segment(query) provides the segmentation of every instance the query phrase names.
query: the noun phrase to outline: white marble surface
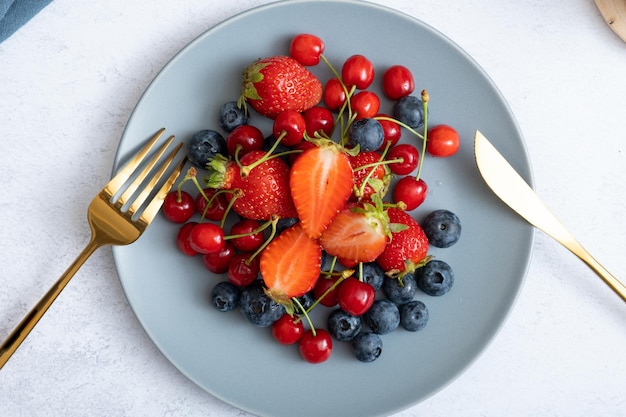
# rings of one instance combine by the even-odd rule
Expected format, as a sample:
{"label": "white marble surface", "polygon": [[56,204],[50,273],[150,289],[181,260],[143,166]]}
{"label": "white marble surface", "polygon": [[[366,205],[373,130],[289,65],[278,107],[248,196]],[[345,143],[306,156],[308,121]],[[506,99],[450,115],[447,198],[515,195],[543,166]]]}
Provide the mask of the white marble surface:
{"label": "white marble surface", "polygon": [[[0,47],[0,338],[4,337],[78,254],[89,237],[84,215],[89,201],[108,179],[115,150],[128,117],[144,88],[176,51],[211,26],[243,10],[269,2],[260,0],[229,2],[210,0],[165,1],[113,0],[99,3],[56,0]],[[545,0],[504,1],[378,0],[383,4],[417,17],[451,37],[486,69],[508,100],[526,137],[538,192],[584,245],[611,271],[626,279],[624,256],[626,178],[626,44],[618,39],[603,21],[592,0],[549,1]],[[626,308],[623,302],[574,256],[538,231],[533,259],[523,292],[500,334],[470,369],[435,396],[395,416],[626,416],[626,360]],[[67,416],[242,416],[247,415],[202,391],[179,373],[157,350],[143,332],[128,305],[118,281],[110,250],[104,248],[91,257],[0,374],[0,416]]]}

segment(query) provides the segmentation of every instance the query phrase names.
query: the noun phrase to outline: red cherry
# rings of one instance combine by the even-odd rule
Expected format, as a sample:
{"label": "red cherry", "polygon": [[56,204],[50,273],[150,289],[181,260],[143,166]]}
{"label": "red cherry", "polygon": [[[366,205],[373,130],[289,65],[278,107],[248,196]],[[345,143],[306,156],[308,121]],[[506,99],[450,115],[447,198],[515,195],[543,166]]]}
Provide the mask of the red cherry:
{"label": "red cherry", "polygon": [[305,66],[313,66],[319,63],[321,55],[324,51],[325,45],[321,38],[310,34],[298,34],[291,41],[289,52],[290,56],[295,59],[301,64]]}
{"label": "red cherry", "polygon": [[342,309],[352,315],[359,316],[367,312],[374,302],[376,294],[374,288],[369,284],[359,280],[354,277],[349,277],[338,286],[337,295],[338,304]]}
{"label": "red cherry", "polygon": [[326,361],[330,356],[332,352],[332,339],[329,333],[323,329],[317,329],[315,333],[311,330],[307,330],[300,339],[299,346],[299,350],[302,357],[309,363],[320,363]]}
{"label": "red cherry", "polygon": [[372,83],[374,79],[374,67],[371,61],[362,55],[353,55],[346,60],[342,66],[341,75],[344,84],[348,86],[356,86],[357,89],[364,90],[368,88]]}
{"label": "red cherry", "polygon": [[[382,151],[386,148],[388,142],[390,143],[389,147],[391,148],[395,146],[399,141],[401,137],[402,132],[401,127],[397,123],[390,120],[383,120],[377,119],[383,128],[384,136],[384,141],[382,146],[377,150]],[[374,118],[383,117],[390,118],[390,116],[383,114],[378,114]]]}
{"label": "red cherry", "polygon": [[455,154],[458,150],[460,146],[460,138],[458,132],[450,126],[444,124],[435,126],[428,130],[427,150],[430,155],[437,157],[448,157]]}
{"label": "red cherry", "polygon": [[189,237],[191,230],[199,223],[195,222],[189,222],[182,225],[179,230],[176,237],[176,241],[178,249],[184,254],[188,256],[194,256],[198,254],[198,252],[192,248],[190,244]]}
{"label": "red cherry", "polygon": [[230,232],[230,236],[241,235],[247,235],[231,239],[232,245],[237,249],[246,252],[253,252],[259,248],[263,243],[265,239],[263,232],[251,233],[260,227],[260,223],[258,221],[250,219],[243,219],[232,225]]}
{"label": "red cherry", "polygon": [[340,109],[346,101],[346,93],[343,86],[341,82],[338,78],[331,78],[326,84],[324,90],[324,102],[327,108],[332,111],[336,111]]}
{"label": "red cherry", "polygon": [[190,219],[195,212],[195,206],[193,197],[185,191],[170,191],[164,199],[163,208],[163,213],[167,219],[175,223],[183,223]]}
{"label": "red cherry", "polygon": [[282,136],[281,143],[287,146],[293,146],[302,141],[306,128],[306,123],[304,117],[300,113],[293,110],[287,110],[278,114],[273,123],[273,136],[277,139]]}
{"label": "red cherry", "polygon": [[210,253],[202,255],[202,262],[205,267],[210,271],[216,274],[222,274],[227,272],[230,262],[235,255],[236,252],[234,246],[230,243],[226,241],[224,248],[220,251],[216,253]]}
{"label": "red cherry", "polygon": [[191,231],[189,237],[190,246],[199,253],[203,254],[220,252],[225,247],[224,232],[222,228],[212,223],[200,223],[195,225]]}
{"label": "red cherry", "polygon": [[412,73],[409,69],[401,65],[395,65],[388,68],[383,74],[382,85],[384,94],[393,101],[409,95],[413,92],[415,87]]}
{"label": "red cherry", "polygon": [[254,150],[260,150],[263,148],[265,139],[262,132],[256,127],[248,124],[244,124],[237,127],[228,134],[226,141],[227,150],[231,156],[235,156],[236,150],[239,145],[242,148],[239,153],[239,158],[244,154]]}
{"label": "red cherry", "polygon": [[240,287],[244,287],[253,283],[257,278],[260,268],[259,255],[250,261],[250,254],[241,253],[233,256],[229,264],[228,271],[228,279],[233,284]]}
{"label": "red cherry", "polygon": [[[204,188],[204,192],[207,198],[206,198],[200,193],[196,196],[195,203],[196,209],[198,213],[205,218],[211,220],[218,221],[222,220],[228,206],[228,202],[224,193],[220,194],[213,198],[217,191],[212,188]],[[211,201],[211,205],[208,206],[209,201]]]}
{"label": "red cherry", "polygon": [[416,169],[419,162],[419,151],[413,145],[407,144],[399,144],[391,149],[387,155],[387,159],[390,160],[402,158],[403,162],[392,163],[388,165],[392,172],[398,175],[405,175],[409,174]]}
{"label": "red cherry", "polygon": [[325,278],[320,277],[317,281],[313,291],[314,296],[316,300],[318,300],[321,305],[328,307],[332,307],[337,305],[337,286],[331,290],[322,298],[321,298],[324,293],[335,284],[338,278],[337,277]]}
{"label": "red cherry", "polygon": [[351,98],[350,105],[352,109],[357,115],[357,119],[374,117],[378,112],[380,108],[380,100],[378,96],[373,92],[369,91],[360,91]]}
{"label": "red cherry", "polygon": [[428,189],[426,182],[420,178],[419,180],[412,176],[407,176],[402,178],[397,182],[393,192],[394,201],[398,202],[401,201],[406,204],[406,210],[409,211],[415,209],[425,201]]}
{"label": "red cherry", "polygon": [[314,106],[303,113],[306,125],[306,131],[309,137],[315,137],[315,133],[321,130],[326,136],[331,136],[334,126],[334,117],[330,110],[321,106]]}
{"label": "red cherry", "polygon": [[304,327],[301,319],[300,321],[297,316],[292,316],[285,314],[272,324],[272,334],[275,340],[284,345],[290,345],[299,341],[304,332]]}

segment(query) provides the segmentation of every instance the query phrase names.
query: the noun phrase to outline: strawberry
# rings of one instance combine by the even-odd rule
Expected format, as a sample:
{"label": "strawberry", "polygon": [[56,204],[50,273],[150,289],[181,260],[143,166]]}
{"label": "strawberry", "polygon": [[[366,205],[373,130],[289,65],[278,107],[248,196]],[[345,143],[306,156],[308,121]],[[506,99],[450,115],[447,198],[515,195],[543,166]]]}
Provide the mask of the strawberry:
{"label": "strawberry", "polygon": [[241,167],[235,162],[220,156],[214,157],[209,163],[210,172],[207,181],[209,187],[237,191],[226,195],[229,201],[236,197],[233,206],[233,210],[242,217],[255,220],[268,220],[274,215],[284,218],[292,218],[298,216],[290,194],[289,185],[289,168],[283,160],[275,157],[269,158],[265,151],[252,151],[245,154],[240,160]]}
{"label": "strawberry", "polygon": [[353,173],[348,157],[337,144],[329,140],[319,140],[316,146],[305,150],[294,162],[291,169],[290,182],[291,195],[306,235],[317,240],[339,211],[343,209],[352,191]]}
{"label": "strawberry", "polygon": [[381,155],[377,152],[372,151],[368,152],[360,152],[356,155],[348,157],[354,172],[354,183],[353,192],[350,198],[351,201],[367,201],[371,199],[372,194],[377,193],[382,197],[386,194],[391,178],[390,171],[386,164],[373,165],[381,162]]}
{"label": "strawberry", "polygon": [[407,226],[404,230],[393,232],[391,241],[386,246],[383,252],[375,261],[386,271],[388,275],[401,275],[412,272],[417,268],[428,262],[430,258],[427,254],[429,247],[429,242],[424,232],[419,223],[403,210],[396,208],[388,208],[388,214],[390,222],[396,224],[403,224]]}
{"label": "strawberry", "polygon": [[280,113],[286,110],[293,110],[297,112],[302,112],[314,106],[320,102],[322,95],[322,85],[319,79],[295,59],[287,56],[274,56],[258,60],[252,63],[243,71],[240,103],[249,103],[256,111],[265,116],[273,119]]}
{"label": "strawberry", "polygon": [[368,203],[358,207],[343,209],[336,215],[328,227],[323,233],[320,239],[322,247],[328,254],[349,262],[373,262],[384,250],[391,235],[389,227],[389,219],[386,212],[382,208],[382,201],[377,197],[378,207]]}
{"label": "strawberry", "polygon": [[267,289],[266,293],[277,302],[284,304],[289,304],[291,298],[300,296],[313,289],[320,274],[322,251],[318,241],[310,238],[304,232],[300,223],[296,223],[272,240],[262,253],[260,260],[260,272]]}

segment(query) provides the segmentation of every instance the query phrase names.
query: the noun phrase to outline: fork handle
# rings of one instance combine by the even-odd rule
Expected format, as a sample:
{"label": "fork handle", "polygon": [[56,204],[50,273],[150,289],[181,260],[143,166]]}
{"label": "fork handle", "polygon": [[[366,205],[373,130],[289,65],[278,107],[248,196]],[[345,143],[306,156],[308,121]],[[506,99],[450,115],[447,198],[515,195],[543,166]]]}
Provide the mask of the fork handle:
{"label": "fork handle", "polygon": [[65,272],[22,320],[18,325],[2,343],[0,346],[0,370],[25,339],[37,323],[45,313],[78,270],[96,249],[102,245],[96,243],[92,239]]}

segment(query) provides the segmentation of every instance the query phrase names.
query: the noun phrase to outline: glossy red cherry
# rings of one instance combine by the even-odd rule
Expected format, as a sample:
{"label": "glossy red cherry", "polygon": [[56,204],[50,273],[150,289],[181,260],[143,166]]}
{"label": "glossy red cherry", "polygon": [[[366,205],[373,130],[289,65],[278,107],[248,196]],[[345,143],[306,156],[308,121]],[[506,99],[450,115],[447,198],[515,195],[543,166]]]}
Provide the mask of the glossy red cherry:
{"label": "glossy red cherry", "polygon": [[314,106],[303,113],[306,125],[306,132],[309,137],[315,137],[315,133],[321,131],[327,136],[331,136],[334,126],[334,117],[330,110],[321,106]]}
{"label": "glossy red cherry", "polygon": [[301,355],[307,362],[317,364],[326,361],[331,356],[332,350],[332,340],[330,334],[323,329],[318,329],[314,332],[308,329],[301,337],[299,343],[299,350]]}
{"label": "glossy red cherry", "polygon": [[318,300],[321,305],[328,307],[332,307],[337,305],[337,289],[336,287],[331,290],[321,299],[322,295],[334,285],[338,278],[336,277],[326,278],[321,276],[316,283],[313,292],[315,299]]}
{"label": "glossy red cherry", "polygon": [[256,126],[245,124],[237,127],[228,134],[226,141],[227,150],[231,156],[235,156],[237,147],[242,147],[239,153],[239,157],[243,156],[244,154],[254,150],[260,150],[263,148],[265,139],[263,133]]}
{"label": "glossy red cherry", "polygon": [[389,164],[389,167],[392,172],[398,175],[405,175],[409,174],[416,169],[419,162],[419,151],[413,145],[407,144],[399,144],[392,148],[387,155],[387,160],[392,160],[402,158],[403,161]]}
{"label": "glossy red cherry", "polygon": [[264,243],[265,239],[263,231],[254,233],[253,232],[260,227],[260,223],[256,220],[248,219],[243,219],[233,224],[230,230],[230,236],[246,235],[239,237],[230,239],[230,241],[235,248],[241,251],[248,252],[254,252]]}
{"label": "glossy red cherry", "polygon": [[204,188],[204,192],[206,199],[200,192],[196,197],[195,202],[196,210],[203,218],[215,221],[219,221],[222,220],[228,206],[228,202],[225,194],[218,194],[214,199],[214,197],[218,190],[211,188]]}
{"label": "glossy red cherry", "polygon": [[224,233],[223,229],[217,225],[212,223],[198,223],[190,230],[189,240],[190,246],[200,254],[216,253],[222,250],[225,246]]}
{"label": "glossy red cherry", "polygon": [[236,286],[243,287],[250,285],[256,280],[260,269],[259,257],[257,256],[250,261],[250,254],[241,253],[234,255],[229,264],[228,271],[228,280]]}
{"label": "glossy red cherry", "polygon": [[273,123],[273,136],[277,139],[281,136],[281,143],[287,146],[293,146],[302,141],[306,128],[306,122],[302,114],[293,110],[287,110],[278,114]]}
{"label": "glossy red cherry", "polygon": [[272,335],[276,341],[284,345],[289,345],[297,343],[304,333],[304,326],[301,320],[296,316],[292,316],[285,314],[272,324]]}
{"label": "glossy red cherry", "polygon": [[427,195],[428,189],[426,182],[422,179],[417,179],[412,176],[407,176],[400,179],[396,184],[393,193],[394,201],[398,202],[401,201],[405,203],[407,211],[413,210],[422,204],[425,200]]}
{"label": "glossy red cherry", "polygon": [[454,155],[458,150],[460,146],[460,138],[458,132],[450,126],[442,124],[433,127],[428,130],[427,151],[430,155],[437,157],[448,157]]}
{"label": "glossy red cherry", "polygon": [[210,253],[202,255],[202,262],[205,267],[210,271],[216,274],[222,274],[228,271],[229,266],[232,259],[236,253],[235,249],[233,245],[227,241],[223,249],[216,253]]}
{"label": "glossy red cherry", "polygon": [[190,243],[189,238],[191,231],[198,223],[196,222],[189,222],[182,225],[179,230],[176,237],[176,243],[179,250],[184,254],[188,256],[192,256],[199,255],[197,251],[191,247]]}
{"label": "glossy red cherry", "polygon": [[393,101],[409,95],[413,92],[415,87],[412,73],[409,69],[401,65],[395,65],[388,68],[383,74],[382,85],[384,94]]}
{"label": "glossy red cherry", "polygon": [[380,108],[380,99],[374,92],[370,91],[360,91],[351,98],[350,105],[353,112],[357,114],[357,119],[374,117],[378,112]]}
{"label": "glossy red cherry", "polygon": [[371,61],[363,55],[354,55],[345,60],[341,71],[342,80],[346,86],[356,86],[357,89],[364,90],[368,88],[372,83],[374,79],[374,67]]}
{"label": "glossy red cherry", "polygon": [[384,141],[382,146],[377,150],[382,151],[386,148],[388,142],[390,148],[394,147],[399,141],[401,137],[402,133],[401,127],[397,123],[390,120],[378,119],[380,117],[386,118],[390,118],[390,116],[383,114],[379,114],[375,116],[383,128],[384,136]]}
{"label": "glossy red cherry", "polygon": [[337,295],[338,304],[342,309],[352,315],[359,316],[367,312],[374,302],[375,300],[375,291],[372,285],[362,281],[360,281],[354,277],[349,277],[338,286]]}
{"label": "glossy red cherry", "polygon": [[317,36],[310,34],[297,34],[292,40],[290,44],[289,54],[301,64],[305,66],[313,66],[318,64],[325,47],[324,42]]}
{"label": "glossy red cherry", "polygon": [[183,223],[189,220],[195,212],[195,205],[193,197],[185,191],[172,191],[167,194],[164,200],[162,208],[164,214],[167,219],[175,223]]}
{"label": "glossy red cherry", "polygon": [[346,100],[346,92],[340,80],[336,78],[332,78],[327,81],[323,91],[324,102],[327,108],[332,111],[336,111],[340,109],[344,104]]}

